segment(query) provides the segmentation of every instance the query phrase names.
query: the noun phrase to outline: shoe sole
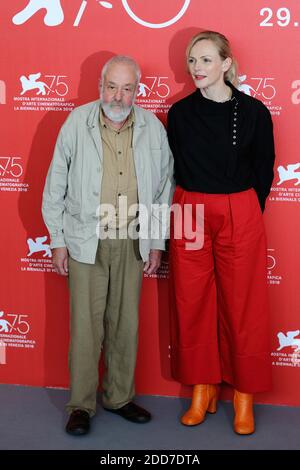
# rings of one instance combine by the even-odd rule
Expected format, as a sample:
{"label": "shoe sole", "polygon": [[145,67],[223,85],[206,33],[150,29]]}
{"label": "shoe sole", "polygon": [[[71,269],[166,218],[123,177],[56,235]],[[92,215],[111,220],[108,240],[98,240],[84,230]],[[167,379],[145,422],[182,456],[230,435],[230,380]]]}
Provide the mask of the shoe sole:
{"label": "shoe sole", "polygon": [[70,435],[76,436],[80,436],[85,435],[89,433],[89,430],[83,430],[80,429],[72,431],[70,430],[66,430],[66,433]]}

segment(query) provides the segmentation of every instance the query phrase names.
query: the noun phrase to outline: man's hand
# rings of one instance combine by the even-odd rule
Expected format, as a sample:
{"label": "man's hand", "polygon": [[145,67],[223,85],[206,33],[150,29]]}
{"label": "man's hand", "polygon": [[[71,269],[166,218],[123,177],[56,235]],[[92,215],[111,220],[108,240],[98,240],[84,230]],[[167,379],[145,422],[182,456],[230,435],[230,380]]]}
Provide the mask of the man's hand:
{"label": "man's hand", "polygon": [[64,276],[68,276],[68,252],[66,247],[58,247],[60,248],[55,248],[51,250],[52,252],[52,263],[56,273]]}
{"label": "man's hand", "polygon": [[144,265],[144,272],[149,275],[151,274],[155,274],[159,268],[161,263],[162,250],[151,249],[149,255],[149,259]]}

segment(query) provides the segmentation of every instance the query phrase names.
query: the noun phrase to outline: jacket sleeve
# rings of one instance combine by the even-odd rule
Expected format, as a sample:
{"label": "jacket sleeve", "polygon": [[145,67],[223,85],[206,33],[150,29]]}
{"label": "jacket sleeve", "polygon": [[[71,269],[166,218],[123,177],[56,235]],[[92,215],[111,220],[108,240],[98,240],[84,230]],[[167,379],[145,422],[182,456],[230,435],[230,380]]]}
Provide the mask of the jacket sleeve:
{"label": "jacket sleeve", "polygon": [[266,200],[269,194],[274,176],[273,166],[274,168],[275,155],[273,129],[273,125],[270,113],[268,109],[263,104],[259,102],[259,106],[255,128],[253,146],[252,148],[254,160],[253,170],[254,176],[254,188],[257,194],[262,211],[264,211]]}
{"label": "jacket sleeve", "polygon": [[169,146],[166,131],[161,123],[160,131],[161,133],[161,172],[160,183],[152,205],[151,218],[151,243],[150,248],[164,250],[165,248],[165,240],[169,238],[170,218],[170,207],[174,190],[173,171],[173,158]]}
{"label": "jacket sleeve", "polygon": [[167,128],[168,140],[171,150],[173,154],[174,155],[176,148],[176,140],[175,121],[175,111],[174,104],[170,109],[168,113],[167,124]]}
{"label": "jacket sleeve", "polygon": [[64,201],[67,190],[68,178],[68,173],[71,157],[71,149],[66,137],[66,124],[64,124],[59,133],[55,147],[54,154],[48,172],[43,193],[42,210],[43,218],[50,235],[50,247],[52,248],[65,247],[66,245],[63,230],[63,214],[65,209],[65,205]]}

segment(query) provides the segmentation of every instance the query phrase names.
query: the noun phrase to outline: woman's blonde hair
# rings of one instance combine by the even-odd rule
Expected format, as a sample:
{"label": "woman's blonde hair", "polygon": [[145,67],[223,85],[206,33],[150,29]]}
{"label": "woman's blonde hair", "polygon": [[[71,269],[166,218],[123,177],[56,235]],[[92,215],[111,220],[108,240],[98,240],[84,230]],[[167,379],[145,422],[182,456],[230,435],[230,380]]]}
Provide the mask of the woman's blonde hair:
{"label": "woman's blonde hair", "polygon": [[217,32],[211,31],[202,31],[194,36],[190,41],[188,45],[186,50],[186,54],[187,66],[190,55],[192,49],[196,43],[202,40],[210,40],[215,44],[218,49],[220,57],[224,60],[229,57],[233,61],[228,71],[224,75],[224,79],[230,82],[236,86],[239,84],[237,63],[232,54],[231,47],[229,42],[227,38],[222,34]]}

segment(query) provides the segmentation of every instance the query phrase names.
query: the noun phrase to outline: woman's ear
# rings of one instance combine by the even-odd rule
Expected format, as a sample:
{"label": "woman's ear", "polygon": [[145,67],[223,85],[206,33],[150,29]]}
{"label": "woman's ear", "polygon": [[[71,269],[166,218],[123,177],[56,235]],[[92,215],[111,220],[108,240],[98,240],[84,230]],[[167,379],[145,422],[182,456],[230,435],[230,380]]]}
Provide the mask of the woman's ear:
{"label": "woman's ear", "polygon": [[232,59],[229,57],[228,57],[223,61],[222,66],[222,68],[223,72],[227,72],[230,68],[232,64]]}

